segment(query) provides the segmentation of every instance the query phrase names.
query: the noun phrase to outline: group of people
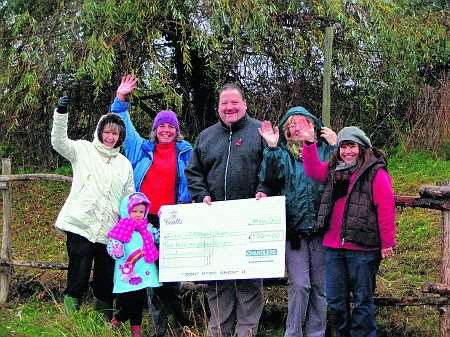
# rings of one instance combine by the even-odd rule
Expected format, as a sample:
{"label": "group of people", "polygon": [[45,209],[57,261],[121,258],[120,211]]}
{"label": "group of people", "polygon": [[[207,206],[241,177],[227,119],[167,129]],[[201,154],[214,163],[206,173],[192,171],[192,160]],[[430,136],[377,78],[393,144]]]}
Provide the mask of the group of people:
{"label": "group of people", "polygon": [[[155,337],[166,335],[169,314],[174,314],[177,323],[184,326],[187,322],[183,312],[178,283],[160,283],[158,279],[159,237],[159,210],[161,206],[195,202],[211,203],[217,201],[284,195],[286,199],[286,263],[288,278],[288,310],[285,337],[324,337],[328,318],[334,336],[351,337],[362,336],[376,337],[376,328],[374,304],[375,279],[381,259],[392,256],[395,243],[395,211],[392,184],[383,153],[375,148],[362,130],[352,126],[343,128],[338,134],[322,125],[319,119],[302,107],[291,108],[281,119],[278,128],[267,121],[261,122],[247,115],[247,106],[242,90],[235,84],[224,84],[219,93],[218,122],[202,131],[193,146],[183,139],[176,113],[163,109],[155,117],[148,139],[141,137],[130,120],[128,97],[137,87],[137,79],[129,74],[122,78],[109,114],[100,117],[93,141],[71,140],[67,137],[68,97],[61,97],[54,113],[52,144],[54,149],[70,161],[73,169],[72,189],[54,225],[66,234],[69,263],[63,309],[70,314],[77,310],[88,285],[93,263],[93,278],[94,308],[105,315],[114,328],[129,319],[132,337],[141,337],[142,312],[146,299],[155,325]],[[262,279],[207,281],[207,297],[210,313],[207,337],[230,337],[234,326],[237,337],[255,337],[264,305]],[[123,144],[124,156],[118,151]],[[112,310],[116,296],[116,311]]]}

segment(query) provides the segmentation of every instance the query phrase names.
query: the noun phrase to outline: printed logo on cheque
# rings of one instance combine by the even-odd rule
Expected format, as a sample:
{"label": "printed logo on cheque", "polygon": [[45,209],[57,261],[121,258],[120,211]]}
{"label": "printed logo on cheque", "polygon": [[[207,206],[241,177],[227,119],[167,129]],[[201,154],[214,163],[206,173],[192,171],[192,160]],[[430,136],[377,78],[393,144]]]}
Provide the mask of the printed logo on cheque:
{"label": "printed logo on cheque", "polygon": [[247,257],[252,256],[256,256],[260,257],[267,256],[272,256],[277,255],[277,249],[260,249],[258,250],[246,250],[246,255]]}
{"label": "printed logo on cheque", "polygon": [[173,225],[182,224],[182,220],[181,219],[178,215],[178,213],[176,210],[172,210],[167,217],[164,218],[164,221],[166,225]]}

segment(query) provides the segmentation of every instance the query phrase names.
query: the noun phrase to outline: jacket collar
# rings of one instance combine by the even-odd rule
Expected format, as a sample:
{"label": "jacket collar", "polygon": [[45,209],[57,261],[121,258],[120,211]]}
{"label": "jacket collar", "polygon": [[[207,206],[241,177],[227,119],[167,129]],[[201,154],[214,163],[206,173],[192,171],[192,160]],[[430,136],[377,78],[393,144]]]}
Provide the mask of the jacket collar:
{"label": "jacket collar", "polygon": [[364,165],[354,173],[356,175],[353,181],[355,182],[360,179],[362,175],[366,173],[368,170],[377,165],[381,167],[385,167],[383,168],[387,170],[387,165],[386,161],[384,157],[377,153],[374,153],[370,158],[366,164]]}
{"label": "jacket collar", "polygon": [[243,116],[243,117],[234,123],[229,126],[227,125],[219,118],[219,122],[222,127],[228,131],[236,131],[243,128],[248,122],[250,118],[247,113]]}
{"label": "jacket collar", "polygon": [[[192,149],[192,147],[189,142],[185,141],[186,140],[182,140],[180,141],[176,141],[176,152],[178,153],[182,153],[188,151]],[[142,146],[142,150],[147,154],[151,156],[153,155],[155,148],[156,143],[155,142],[150,140],[147,140],[143,142]]]}
{"label": "jacket collar", "polygon": [[106,158],[110,159],[115,157],[119,154],[120,150],[120,146],[119,148],[110,148],[106,147],[103,143],[100,142],[98,138],[94,138],[93,142],[92,142],[95,147],[100,154]]}

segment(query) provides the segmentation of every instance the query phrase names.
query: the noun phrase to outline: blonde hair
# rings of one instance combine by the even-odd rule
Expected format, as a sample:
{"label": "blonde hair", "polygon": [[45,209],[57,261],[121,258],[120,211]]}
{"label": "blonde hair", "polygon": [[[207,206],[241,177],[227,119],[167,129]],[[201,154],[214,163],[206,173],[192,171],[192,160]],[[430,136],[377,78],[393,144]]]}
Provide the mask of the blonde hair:
{"label": "blonde hair", "polygon": [[306,118],[308,120],[315,126],[314,120],[306,116],[299,114],[296,114],[289,116],[283,126],[283,129],[286,139],[289,140],[291,136],[289,128],[290,125],[293,124],[295,118],[302,117]]}

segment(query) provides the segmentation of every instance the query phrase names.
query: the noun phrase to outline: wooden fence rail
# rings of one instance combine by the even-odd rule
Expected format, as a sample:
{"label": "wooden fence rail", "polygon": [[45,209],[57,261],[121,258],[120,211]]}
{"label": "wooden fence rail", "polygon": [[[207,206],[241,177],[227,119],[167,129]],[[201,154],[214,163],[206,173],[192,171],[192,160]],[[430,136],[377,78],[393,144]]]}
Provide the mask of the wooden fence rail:
{"label": "wooden fence rail", "polygon": [[[435,186],[425,185],[420,188],[419,196],[395,196],[395,203],[397,207],[427,208],[442,211],[442,249],[441,272],[441,284],[426,283],[422,287],[422,291],[428,295],[420,297],[394,298],[376,297],[375,301],[377,305],[386,306],[405,306],[428,305],[437,306],[440,314],[440,337],[448,337],[450,332],[450,321],[449,317],[450,309],[450,190],[449,181],[441,186]],[[11,275],[13,266],[60,270],[67,270],[67,264],[60,262],[30,261],[25,261],[12,259],[11,252],[11,238],[10,229],[12,209],[10,193],[10,183],[17,181],[51,181],[72,182],[72,177],[50,174],[33,174],[11,175],[11,159],[2,159],[2,175],[0,175],[0,188],[3,200],[3,225],[0,255],[0,304],[6,303],[8,298]],[[286,285],[286,279],[274,279],[264,283],[268,285]],[[185,282],[184,289],[203,289],[204,285]]]}

